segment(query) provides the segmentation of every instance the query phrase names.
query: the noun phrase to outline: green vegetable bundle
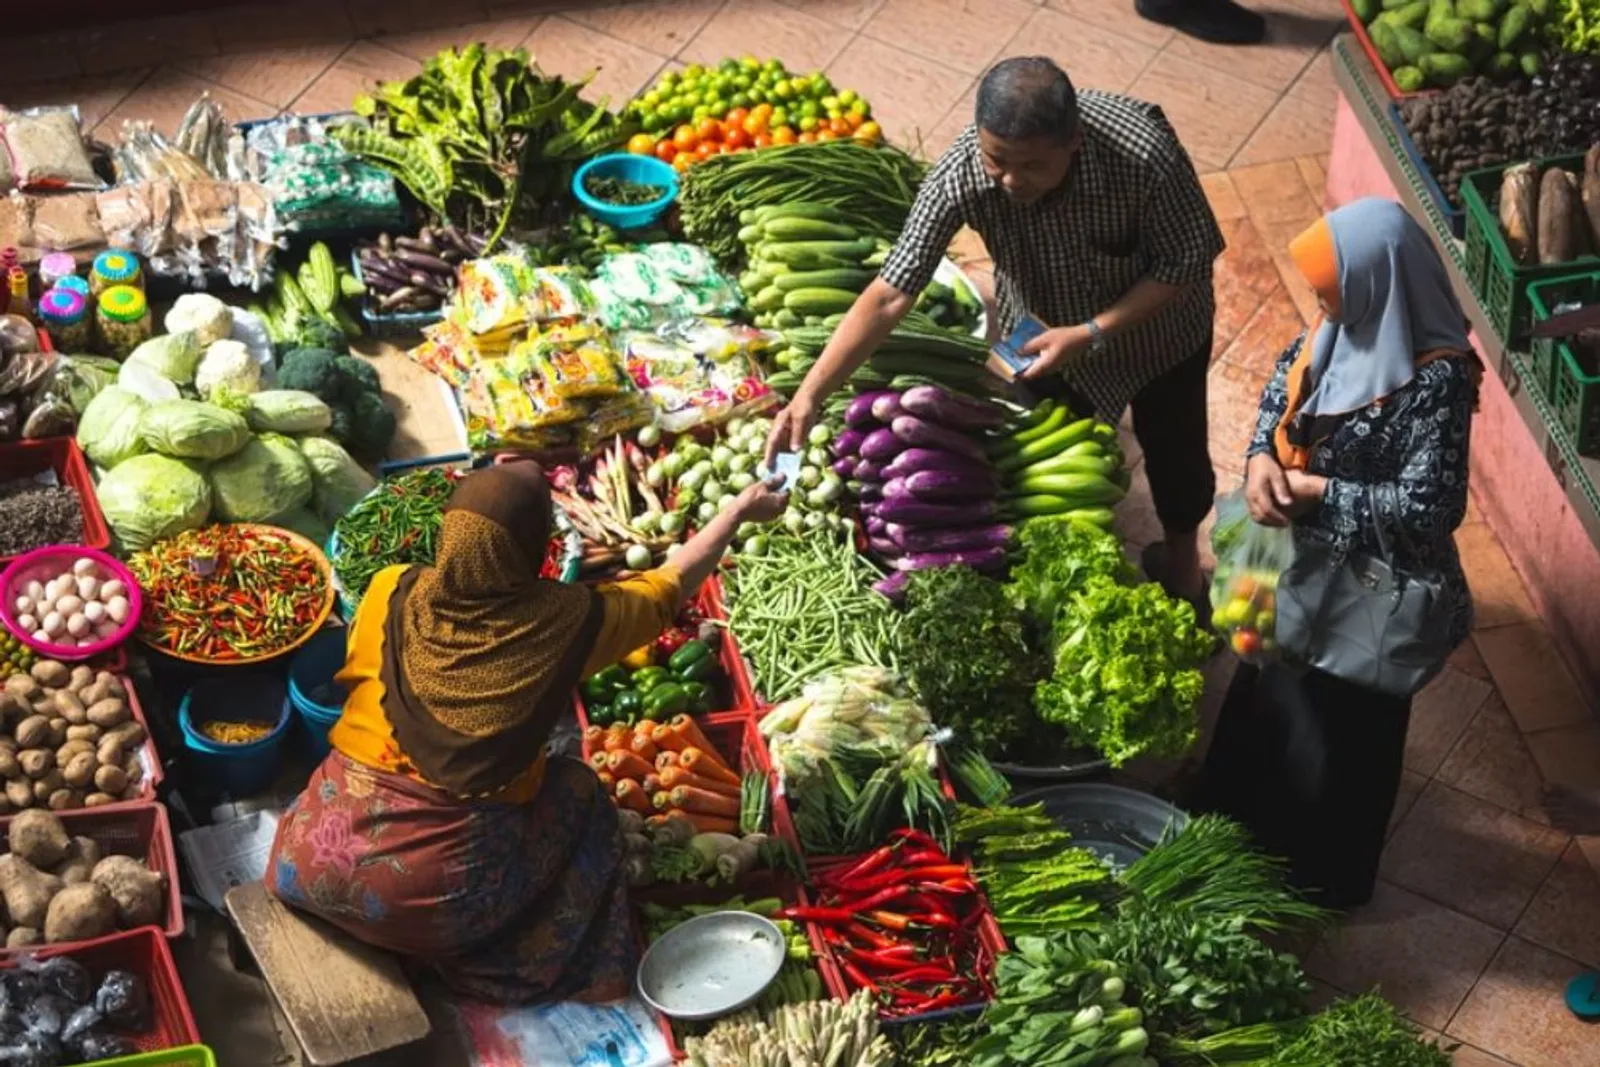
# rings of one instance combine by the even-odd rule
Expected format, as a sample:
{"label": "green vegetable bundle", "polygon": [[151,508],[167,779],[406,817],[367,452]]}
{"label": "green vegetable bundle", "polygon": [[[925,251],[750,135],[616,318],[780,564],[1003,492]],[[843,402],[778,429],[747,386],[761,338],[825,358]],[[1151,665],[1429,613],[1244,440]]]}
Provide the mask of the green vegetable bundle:
{"label": "green vegetable bundle", "polygon": [[1059,829],[1039,804],[1024,808],[960,808],[952,825],[957,840],[967,848],[998,924],[1008,938],[1085,928],[1099,920],[1100,899],[1110,897],[1110,870],[1095,854],[1071,844],[1071,835]]}
{"label": "green vegetable bundle", "polygon": [[577,95],[590,79],[573,82],[544,75],[531,65],[527,50],[500,50],[474,44],[461,49],[447,48],[428,60],[419,74],[407,80],[383,83],[372,96],[362,95],[354,102],[357,113],[372,119],[373,127],[341,126],[334,133],[345,149],[392,172],[433,214],[473,232],[488,234],[491,249],[511,224],[537,224],[541,210],[567,196],[573,171],[580,161],[621,144],[637,127]]}
{"label": "green vegetable bundle", "polygon": [[1160,1042],[1163,1061],[1177,1067],[1366,1067],[1448,1067],[1453,1062],[1449,1051],[1422,1037],[1415,1026],[1400,1016],[1394,1007],[1374,992],[1339,1002],[1308,1018],[1242,1027],[1199,1038],[1182,1038]]}

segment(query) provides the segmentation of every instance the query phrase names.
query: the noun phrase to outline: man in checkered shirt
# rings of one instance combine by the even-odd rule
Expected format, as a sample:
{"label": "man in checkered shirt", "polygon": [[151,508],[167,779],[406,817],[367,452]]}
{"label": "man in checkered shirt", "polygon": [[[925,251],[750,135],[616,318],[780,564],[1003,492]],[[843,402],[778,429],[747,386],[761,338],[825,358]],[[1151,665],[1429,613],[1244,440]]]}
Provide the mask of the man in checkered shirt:
{"label": "man in checkered shirt", "polygon": [[1225,244],[1193,166],[1159,107],[1116,95],[1076,91],[1051,59],[1018,57],[995,64],[980,83],[975,120],[929,172],[897,244],[879,274],[858,299],[774,426],[768,452],[801,447],[826,398],[846,381],[911,309],[962,224],[981,235],[994,261],[1001,337],[1027,313],[1052,327],[1025,347],[1036,359],[1023,374],[1026,393],[1065,399],[1075,410],[1117,420],[1129,404],[1165,539],[1145,551],[1145,571],[1175,595],[1204,604],[1196,534],[1216,492],[1207,437],[1206,388],[1214,313],[1212,266]]}

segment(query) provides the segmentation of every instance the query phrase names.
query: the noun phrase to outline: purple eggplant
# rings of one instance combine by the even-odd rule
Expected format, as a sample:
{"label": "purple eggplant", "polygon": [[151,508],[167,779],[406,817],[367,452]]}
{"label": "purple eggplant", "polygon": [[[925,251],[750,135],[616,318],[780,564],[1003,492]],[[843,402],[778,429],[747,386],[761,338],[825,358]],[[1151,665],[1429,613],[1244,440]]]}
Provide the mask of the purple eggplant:
{"label": "purple eggplant", "polygon": [[993,429],[1003,425],[1006,420],[1005,412],[996,405],[953,395],[935,386],[925,385],[911,388],[901,395],[899,403],[905,412],[930,420],[944,427],[962,431]]}
{"label": "purple eggplant", "polygon": [[934,449],[913,447],[903,450],[885,467],[884,474],[889,477],[904,477],[922,471],[944,471],[961,474],[988,475],[991,469],[988,463],[941,449]]}
{"label": "purple eggplant", "polygon": [[986,548],[1004,548],[1011,542],[1013,531],[1009,526],[991,525],[957,528],[935,529],[908,526],[896,523],[884,523],[883,534],[900,546],[903,551],[912,554],[936,552],[976,550]]}
{"label": "purple eggplant", "polygon": [[884,498],[881,484],[869,482],[860,486],[856,493],[858,499],[861,503],[863,512],[874,506]]}
{"label": "purple eggplant", "polygon": [[884,481],[883,466],[870,460],[863,459],[858,461],[855,471],[855,477],[860,480],[868,482],[880,483]]}
{"label": "purple eggplant", "polygon": [[868,537],[868,546],[874,552],[887,557],[897,557],[901,554],[901,550],[895,542],[886,537]]}
{"label": "purple eggplant", "polygon": [[894,436],[909,446],[942,449],[981,461],[987,458],[981,446],[960,432],[948,429],[912,415],[902,415],[894,418],[891,428]]}
{"label": "purple eggplant", "polygon": [[871,515],[865,519],[864,526],[868,535],[876,537],[889,536],[889,529],[891,525],[881,518],[875,515]]}
{"label": "purple eggplant", "polygon": [[905,448],[905,443],[891,428],[881,428],[870,433],[862,443],[860,451],[862,458],[881,463],[888,461]]}
{"label": "purple eggplant", "polygon": [[886,494],[874,513],[888,521],[908,525],[943,528],[971,525],[994,517],[996,509],[994,500],[974,501],[959,505],[927,503],[909,495],[891,497]]}
{"label": "purple eggplant", "polygon": [[909,572],[896,571],[887,577],[872,584],[873,590],[884,596],[892,602],[898,605],[903,602],[909,580]]}
{"label": "purple eggplant", "polygon": [[872,414],[873,403],[880,397],[885,396],[898,397],[897,393],[880,391],[862,394],[854,399],[847,408],[844,417],[846,426],[853,429],[863,429],[872,427],[877,421]]}
{"label": "purple eggplant", "polygon": [[908,492],[904,478],[894,478],[883,482],[884,496],[886,500],[906,496]]}
{"label": "purple eggplant", "polygon": [[872,404],[871,411],[872,416],[880,422],[886,425],[892,423],[893,419],[904,413],[901,407],[899,395],[892,393],[880,393]]}
{"label": "purple eggplant", "polygon": [[1003,568],[1005,560],[1005,549],[991,547],[981,549],[907,554],[892,562],[896,570],[905,572],[953,566],[968,566],[981,571],[997,571]]}
{"label": "purple eggplant", "polygon": [[832,443],[832,452],[838,458],[858,456],[860,445],[866,435],[863,431],[854,429],[846,429],[836,436]]}
{"label": "purple eggplant", "polygon": [[830,466],[831,470],[842,478],[849,478],[853,476],[858,463],[854,457],[847,456],[834,460]]}
{"label": "purple eggplant", "polygon": [[959,501],[993,496],[999,492],[999,484],[992,474],[986,473],[980,475],[933,470],[924,470],[906,476],[903,481],[906,491],[920,499],[935,501]]}

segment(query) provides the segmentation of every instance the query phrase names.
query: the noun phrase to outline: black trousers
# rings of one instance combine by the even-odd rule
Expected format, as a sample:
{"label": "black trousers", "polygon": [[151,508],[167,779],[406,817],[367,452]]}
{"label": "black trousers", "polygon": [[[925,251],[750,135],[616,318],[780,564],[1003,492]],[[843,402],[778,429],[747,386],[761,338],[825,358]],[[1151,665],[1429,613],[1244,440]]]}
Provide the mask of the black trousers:
{"label": "black trousers", "polygon": [[1326,906],[1344,909],[1364,904],[1371,896],[1402,773],[1411,701],[1366,690],[1321,672],[1240,665],[1226,698],[1204,766],[1202,783],[1194,801],[1196,808],[1224,813],[1246,824],[1264,850],[1289,860],[1292,881]]}
{"label": "black trousers", "polygon": [[[1134,432],[1143,452],[1145,468],[1156,512],[1164,530],[1181,534],[1196,531],[1213,506],[1217,481],[1210,459],[1207,414],[1207,387],[1212,345],[1208,344],[1154,380],[1137,393],[1130,404]],[[1033,400],[1049,397],[1068,404],[1076,412],[1090,413],[1096,408],[1060,375],[1044,381],[1027,383],[1027,392]]]}

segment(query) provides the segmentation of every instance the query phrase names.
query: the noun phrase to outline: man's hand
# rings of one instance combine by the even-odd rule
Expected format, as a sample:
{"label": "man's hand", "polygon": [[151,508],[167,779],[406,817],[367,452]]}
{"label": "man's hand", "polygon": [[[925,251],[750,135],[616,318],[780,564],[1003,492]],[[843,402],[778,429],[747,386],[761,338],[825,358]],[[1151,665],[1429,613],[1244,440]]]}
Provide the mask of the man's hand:
{"label": "man's hand", "polygon": [[1270,453],[1259,453],[1247,461],[1245,491],[1247,507],[1252,519],[1262,525],[1278,527],[1288,526],[1295,503],[1286,472]]}
{"label": "man's hand", "polygon": [[770,522],[782,516],[788,504],[788,494],[780,491],[783,478],[774,476],[764,481],[758,480],[739,493],[732,507],[741,522],[764,523]]}
{"label": "man's hand", "polygon": [[776,456],[782,451],[799,452],[805,449],[809,432],[817,421],[816,407],[804,393],[796,393],[789,404],[776,414],[766,445],[765,462],[768,471],[773,468]]}
{"label": "man's hand", "polygon": [[1064,370],[1070,363],[1088,349],[1092,340],[1092,334],[1085,324],[1051,329],[1029,341],[1023,348],[1023,353],[1037,357],[1020,375],[1025,379],[1035,379]]}

